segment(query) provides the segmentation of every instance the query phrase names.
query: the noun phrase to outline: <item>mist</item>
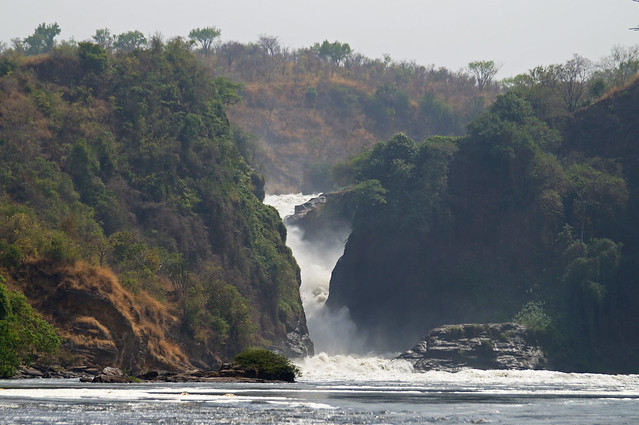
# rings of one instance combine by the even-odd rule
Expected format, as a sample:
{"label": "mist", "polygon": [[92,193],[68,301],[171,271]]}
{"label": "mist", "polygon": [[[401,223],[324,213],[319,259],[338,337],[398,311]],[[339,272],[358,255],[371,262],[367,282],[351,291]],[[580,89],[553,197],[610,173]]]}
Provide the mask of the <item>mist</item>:
{"label": "mist", "polygon": [[324,304],[328,297],[332,270],[343,253],[345,242],[350,232],[349,226],[345,223],[336,223],[320,232],[315,232],[312,238],[306,238],[304,231],[298,226],[285,219],[294,213],[295,206],[302,204],[317,195],[288,194],[286,195],[267,195],[264,202],[276,208],[287,227],[287,242],[301,270],[301,282],[300,293],[306,316],[310,337],[314,344],[316,353],[326,353],[331,355],[346,354],[361,354],[365,352],[364,338],[351,319],[348,307],[330,308]]}

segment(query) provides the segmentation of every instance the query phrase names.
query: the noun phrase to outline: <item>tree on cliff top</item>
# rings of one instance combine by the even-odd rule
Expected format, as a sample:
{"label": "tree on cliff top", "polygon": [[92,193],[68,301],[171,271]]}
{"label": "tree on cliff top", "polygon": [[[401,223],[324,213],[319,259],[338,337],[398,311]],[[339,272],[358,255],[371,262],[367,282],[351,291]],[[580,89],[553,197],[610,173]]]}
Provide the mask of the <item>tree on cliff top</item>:
{"label": "tree on cliff top", "polygon": [[468,68],[470,72],[474,75],[477,85],[480,90],[490,85],[494,77],[497,73],[501,67],[493,61],[473,61],[468,64]]}
{"label": "tree on cliff top", "polygon": [[49,24],[42,23],[37,27],[32,35],[23,40],[23,47],[27,55],[33,55],[50,52],[55,44],[55,37],[60,34],[61,30],[57,23]]}
{"label": "tree on cliff top", "polygon": [[190,31],[188,37],[192,40],[199,43],[201,47],[202,52],[208,57],[210,53],[212,45],[215,41],[221,34],[221,30],[215,27],[206,27],[204,28],[196,28]]}

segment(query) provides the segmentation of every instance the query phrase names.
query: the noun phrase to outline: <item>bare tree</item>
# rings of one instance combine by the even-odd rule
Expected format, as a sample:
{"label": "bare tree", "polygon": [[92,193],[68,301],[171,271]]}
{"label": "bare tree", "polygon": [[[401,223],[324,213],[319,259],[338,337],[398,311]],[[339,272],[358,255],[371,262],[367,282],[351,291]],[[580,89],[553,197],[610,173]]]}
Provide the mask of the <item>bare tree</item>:
{"label": "bare tree", "polygon": [[269,56],[273,56],[280,53],[281,49],[278,37],[274,36],[270,36],[263,34],[259,35],[258,44]]}
{"label": "bare tree", "polygon": [[586,89],[587,83],[591,74],[592,66],[591,61],[575,53],[572,58],[563,65],[559,66],[558,71],[558,78],[561,84],[563,98],[567,108],[571,112],[575,111],[578,107],[581,99]]}

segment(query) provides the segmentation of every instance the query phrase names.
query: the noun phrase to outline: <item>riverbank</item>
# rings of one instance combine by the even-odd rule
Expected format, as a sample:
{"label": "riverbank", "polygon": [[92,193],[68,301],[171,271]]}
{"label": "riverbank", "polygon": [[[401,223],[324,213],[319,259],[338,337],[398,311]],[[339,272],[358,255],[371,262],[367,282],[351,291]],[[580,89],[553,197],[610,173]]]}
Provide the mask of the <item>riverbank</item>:
{"label": "riverbank", "polygon": [[9,379],[13,380],[34,379],[64,379],[77,380],[81,382],[108,383],[133,383],[156,382],[207,382],[236,383],[243,382],[250,383],[285,382],[280,380],[259,378],[256,369],[243,369],[225,362],[218,370],[165,371],[161,370],[148,371],[145,373],[132,375],[118,368],[108,367],[101,370],[94,367],[82,366],[75,366],[66,368],[59,366],[35,366],[20,369],[17,374]]}

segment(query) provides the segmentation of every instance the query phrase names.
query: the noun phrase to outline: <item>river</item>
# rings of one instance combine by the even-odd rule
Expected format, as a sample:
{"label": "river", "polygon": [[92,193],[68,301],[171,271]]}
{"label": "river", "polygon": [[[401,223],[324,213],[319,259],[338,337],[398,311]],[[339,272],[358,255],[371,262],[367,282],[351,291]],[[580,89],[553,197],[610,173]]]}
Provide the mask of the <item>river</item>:
{"label": "river", "polygon": [[[0,424],[431,424],[639,424],[639,375],[572,374],[546,371],[492,371],[466,370],[454,373],[438,372],[415,373],[406,361],[391,360],[392,356],[352,355],[359,348],[354,326],[350,323],[347,310],[328,313],[322,307],[328,293],[330,271],[341,254],[346,234],[333,235],[335,248],[318,252],[305,244],[299,230],[291,228],[288,241],[302,269],[302,297],[308,317],[309,332],[316,345],[316,356],[294,361],[302,372],[296,383],[179,383],[97,384],[68,380],[41,379],[0,381]],[[310,197],[299,194],[267,198],[266,202],[277,207],[281,215],[291,214],[293,205],[304,202]]]}
{"label": "river", "polygon": [[331,356],[320,354],[300,362],[303,373],[298,382],[292,384],[202,383],[95,384],[52,379],[0,381],[0,423],[5,424],[431,424],[639,424],[639,375],[610,375],[570,374],[542,371],[488,371],[468,370],[455,373],[438,372],[414,373],[404,363],[373,357]]}

